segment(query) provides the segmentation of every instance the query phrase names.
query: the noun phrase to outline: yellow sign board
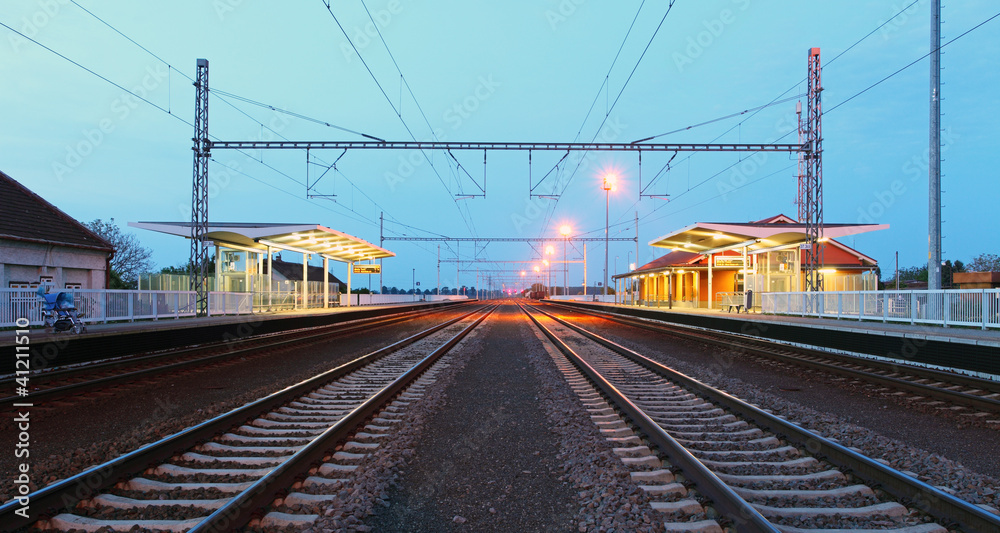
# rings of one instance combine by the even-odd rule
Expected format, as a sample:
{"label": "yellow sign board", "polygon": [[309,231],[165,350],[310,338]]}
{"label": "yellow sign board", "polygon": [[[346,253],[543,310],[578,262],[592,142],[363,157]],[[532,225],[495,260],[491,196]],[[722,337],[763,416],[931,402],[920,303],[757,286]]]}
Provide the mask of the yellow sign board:
{"label": "yellow sign board", "polygon": [[716,267],[740,267],[744,266],[743,257],[725,256],[715,256],[714,258]]}
{"label": "yellow sign board", "polygon": [[381,274],[381,265],[377,264],[354,264],[353,267],[353,274]]}

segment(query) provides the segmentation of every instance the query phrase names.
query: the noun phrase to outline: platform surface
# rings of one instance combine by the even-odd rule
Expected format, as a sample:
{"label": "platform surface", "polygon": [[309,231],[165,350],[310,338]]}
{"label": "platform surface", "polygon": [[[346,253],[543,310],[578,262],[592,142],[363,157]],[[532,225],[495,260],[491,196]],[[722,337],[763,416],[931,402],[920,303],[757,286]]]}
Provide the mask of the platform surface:
{"label": "platform surface", "polygon": [[[986,330],[961,327],[945,327],[934,325],[852,320],[844,318],[840,319],[764,314],[756,312],[744,313],[729,312],[717,309],[674,308],[674,309],[583,301],[587,305],[626,309],[638,309],[661,312],[665,314],[693,314],[740,321],[783,324],[878,335],[891,335],[914,339],[921,339],[1000,347],[1000,330]],[[549,303],[563,303],[563,301],[549,301]]]}
{"label": "platform surface", "polygon": [[[127,333],[166,331],[194,327],[244,323],[309,316],[328,315],[380,309],[389,310],[395,307],[408,307],[416,305],[435,305],[443,301],[425,302],[417,301],[378,305],[348,306],[325,308],[301,309],[239,315],[228,315],[204,317],[168,318],[156,320],[139,320],[132,322],[123,322],[86,324],[87,331],[78,335],[69,332],[47,333],[39,326],[31,326],[30,331],[31,343],[40,343],[78,338],[110,337]],[[0,336],[0,347],[14,344],[13,330],[9,330],[11,334]]]}

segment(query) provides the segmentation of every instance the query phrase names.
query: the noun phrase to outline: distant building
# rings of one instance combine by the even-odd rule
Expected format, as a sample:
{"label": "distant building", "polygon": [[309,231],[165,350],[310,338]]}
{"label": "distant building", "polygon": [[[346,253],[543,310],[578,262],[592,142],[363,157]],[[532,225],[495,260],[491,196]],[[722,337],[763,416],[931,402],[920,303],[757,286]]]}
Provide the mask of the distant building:
{"label": "distant building", "polygon": [[109,285],[110,261],[114,252],[110,243],[6,174],[0,171],[0,282],[4,288],[33,288],[44,284],[60,289],[104,289]]}
{"label": "distant building", "polygon": [[1000,288],[1000,272],[966,272],[962,273],[953,273],[953,284],[960,289],[989,289]]}
{"label": "distant building", "polygon": [[[272,280],[274,286],[274,290],[295,290],[290,288],[283,288],[287,285],[290,286],[297,282],[301,282],[303,278],[302,263],[286,262],[280,259],[280,254],[271,263],[274,270]],[[317,280],[323,280],[323,271],[322,267],[309,265],[307,275],[312,282],[321,283]],[[341,294],[346,294],[347,289],[346,284],[331,273],[329,275],[329,283],[339,285]],[[267,275],[265,262],[263,275]]]}

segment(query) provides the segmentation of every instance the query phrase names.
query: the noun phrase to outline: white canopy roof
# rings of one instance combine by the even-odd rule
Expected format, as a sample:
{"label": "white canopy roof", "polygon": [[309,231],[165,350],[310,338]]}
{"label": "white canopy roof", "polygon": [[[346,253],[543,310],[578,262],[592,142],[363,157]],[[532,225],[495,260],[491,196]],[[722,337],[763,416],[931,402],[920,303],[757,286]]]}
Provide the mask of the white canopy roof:
{"label": "white canopy roof", "polygon": [[[354,262],[395,256],[394,253],[356,237],[317,224],[297,224],[285,223],[273,224],[251,223],[223,223],[215,222],[209,224],[205,239],[215,241],[221,245],[232,244],[248,248],[264,250],[269,246],[275,249],[311,254],[342,262]],[[187,238],[191,238],[191,222],[129,222],[129,226]]]}

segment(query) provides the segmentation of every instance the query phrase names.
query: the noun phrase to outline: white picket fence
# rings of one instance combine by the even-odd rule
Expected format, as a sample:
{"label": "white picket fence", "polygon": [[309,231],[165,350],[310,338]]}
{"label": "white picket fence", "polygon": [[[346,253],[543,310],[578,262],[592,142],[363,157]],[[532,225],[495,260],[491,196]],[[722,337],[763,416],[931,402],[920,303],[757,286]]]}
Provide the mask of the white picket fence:
{"label": "white picket fence", "polygon": [[[84,323],[101,323],[121,321],[171,319],[196,316],[196,299],[194,291],[107,290],[75,289],[60,291],[54,288],[51,292],[68,292],[73,294],[74,304]],[[301,302],[297,294],[287,292],[255,293],[209,292],[208,311],[209,316],[233,315],[301,308]],[[15,326],[15,320],[26,317],[32,325],[42,325],[42,317],[40,300],[35,290],[23,289],[0,289],[0,328]],[[422,300],[432,301],[468,299],[464,296],[354,295],[354,300],[351,305],[374,305],[409,302]],[[306,308],[323,308],[323,294],[309,295]],[[330,294],[330,306],[337,306],[337,294]],[[346,295],[340,295],[342,305],[346,305]]]}
{"label": "white picket fence", "polygon": [[807,292],[759,293],[761,309],[764,313],[905,323],[988,328],[1000,328],[1000,289],[961,289],[957,290],[937,290],[833,292]]}

